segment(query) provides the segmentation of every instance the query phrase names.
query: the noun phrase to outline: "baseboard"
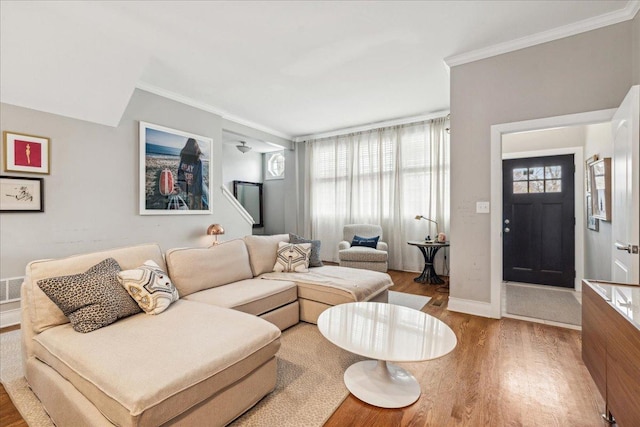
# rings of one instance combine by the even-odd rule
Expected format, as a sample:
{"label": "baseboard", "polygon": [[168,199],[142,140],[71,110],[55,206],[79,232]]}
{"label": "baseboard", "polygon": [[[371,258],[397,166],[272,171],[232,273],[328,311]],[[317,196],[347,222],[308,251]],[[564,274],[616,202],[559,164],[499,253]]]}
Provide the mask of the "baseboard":
{"label": "baseboard", "polygon": [[449,297],[448,302],[448,310],[468,314],[490,318],[495,318],[492,315],[492,307],[491,303],[472,300],[462,299],[453,297]]}
{"label": "baseboard", "polygon": [[20,324],[21,316],[21,309],[17,308],[12,310],[0,311],[0,328],[11,326],[18,324]]}

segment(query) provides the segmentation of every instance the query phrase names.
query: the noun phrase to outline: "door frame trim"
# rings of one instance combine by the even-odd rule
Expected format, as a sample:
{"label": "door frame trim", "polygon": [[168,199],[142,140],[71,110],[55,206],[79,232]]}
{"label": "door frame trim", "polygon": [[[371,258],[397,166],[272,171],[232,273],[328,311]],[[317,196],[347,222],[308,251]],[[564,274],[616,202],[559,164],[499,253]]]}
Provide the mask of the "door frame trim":
{"label": "door frame trim", "polygon": [[576,273],[574,280],[574,291],[581,291],[581,280],[584,276],[584,232],[579,232],[584,224],[584,147],[580,146],[573,147],[565,147],[554,149],[545,149],[532,151],[514,152],[506,153],[502,154],[502,160],[525,158],[530,158],[574,154],[574,215],[575,219],[574,232],[574,266]]}
{"label": "door frame trim", "polygon": [[[611,121],[616,109],[610,109],[552,117],[492,125],[491,127],[490,174],[491,204],[493,208],[490,215],[490,287],[491,317],[496,318],[501,318],[502,310],[502,294],[501,290],[503,262],[502,239],[502,158],[502,135],[510,133],[539,130],[560,127],[595,124]],[[581,175],[576,181],[582,181]],[[576,227],[579,223],[576,215]]]}

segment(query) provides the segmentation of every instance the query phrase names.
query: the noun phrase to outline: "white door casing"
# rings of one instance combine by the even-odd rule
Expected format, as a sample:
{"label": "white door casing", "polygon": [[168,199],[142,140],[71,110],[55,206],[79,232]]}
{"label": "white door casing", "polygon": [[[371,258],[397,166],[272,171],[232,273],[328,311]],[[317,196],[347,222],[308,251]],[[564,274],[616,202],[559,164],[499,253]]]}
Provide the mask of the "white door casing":
{"label": "white door casing", "polygon": [[609,109],[561,116],[492,125],[491,130],[491,150],[490,154],[491,160],[491,225],[490,250],[491,254],[490,267],[491,290],[489,303],[461,300],[450,297],[449,309],[477,315],[495,318],[501,318],[501,290],[503,265],[502,260],[502,220],[503,216],[502,207],[502,134],[545,129],[556,127],[583,125],[606,122],[610,122],[616,109]]}
{"label": "white door casing", "polygon": [[640,184],[640,160],[639,156],[640,146],[640,86],[636,85],[632,87],[614,115],[612,122],[613,140],[612,181],[612,243],[614,247],[612,253],[612,281],[620,283],[640,283],[640,256],[637,249],[640,244],[640,200],[639,196]]}

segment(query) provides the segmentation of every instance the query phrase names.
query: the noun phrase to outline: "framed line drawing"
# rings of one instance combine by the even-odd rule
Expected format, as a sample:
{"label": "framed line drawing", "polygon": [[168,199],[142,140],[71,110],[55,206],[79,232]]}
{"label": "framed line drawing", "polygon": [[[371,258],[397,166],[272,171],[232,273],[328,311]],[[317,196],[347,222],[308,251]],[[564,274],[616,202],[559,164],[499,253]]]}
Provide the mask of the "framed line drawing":
{"label": "framed line drawing", "polygon": [[211,180],[211,172],[213,139],[211,138],[140,121],[139,137],[140,144],[140,215],[172,215],[211,214],[209,187]]}
{"label": "framed line drawing", "polygon": [[0,212],[44,212],[44,201],[43,178],[14,177],[6,176],[0,176]]}
{"label": "framed line drawing", "polygon": [[4,169],[7,172],[16,172],[27,173],[50,174],[50,139],[45,137],[17,133],[8,131],[3,131]]}

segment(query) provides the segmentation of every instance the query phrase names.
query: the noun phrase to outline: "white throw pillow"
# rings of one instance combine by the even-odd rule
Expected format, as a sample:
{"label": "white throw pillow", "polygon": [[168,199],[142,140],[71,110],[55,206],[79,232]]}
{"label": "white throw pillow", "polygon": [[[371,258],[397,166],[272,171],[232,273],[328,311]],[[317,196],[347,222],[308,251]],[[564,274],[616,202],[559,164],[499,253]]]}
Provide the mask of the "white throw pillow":
{"label": "white throw pillow", "polygon": [[147,314],[159,314],[168,308],[171,303],[179,299],[179,295],[177,290],[166,273],[152,260],[148,260],[141,266],[135,269],[118,272],[118,278],[120,283],[129,294]]}
{"label": "white throw pillow", "polygon": [[308,272],[309,261],[311,249],[311,243],[294,244],[283,242],[279,242],[276,260],[273,271],[278,272]]}

